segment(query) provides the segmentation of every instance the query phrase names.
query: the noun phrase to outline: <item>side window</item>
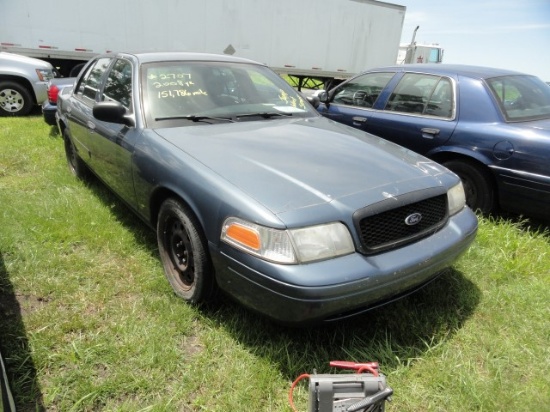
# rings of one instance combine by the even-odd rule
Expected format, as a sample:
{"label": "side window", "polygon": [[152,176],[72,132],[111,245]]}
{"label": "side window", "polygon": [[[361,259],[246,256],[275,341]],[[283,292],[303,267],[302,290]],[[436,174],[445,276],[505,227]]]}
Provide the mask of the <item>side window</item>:
{"label": "side window", "polygon": [[369,73],[358,77],[337,87],[333,95],[333,103],[369,108],[373,106],[379,95],[394,75],[394,73]]}
{"label": "side window", "polygon": [[424,114],[434,116],[446,118],[453,118],[454,106],[453,89],[452,82],[446,78],[441,78],[435,87],[428,101]]}
{"label": "side window", "polygon": [[102,101],[116,101],[120,103],[129,110],[131,110],[132,94],[132,67],[130,62],[123,59],[118,59],[114,65],[111,71],[109,72],[101,98]]}
{"label": "side window", "polygon": [[403,76],[391,95],[384,110],[412,114],[436,116],[437,117],[451,118],[453,113],[454,104],[452,83],[449,79],[438,76],[412,73],[408,73]]}
{"label": "side window", "polygon": [[87,71],[81,79],[77,87],[76,95],[80,97],[95,101],[98,93],[102,77],[109,66],[112,59],[110,58],[100,58],[95,63],[88,67]]}

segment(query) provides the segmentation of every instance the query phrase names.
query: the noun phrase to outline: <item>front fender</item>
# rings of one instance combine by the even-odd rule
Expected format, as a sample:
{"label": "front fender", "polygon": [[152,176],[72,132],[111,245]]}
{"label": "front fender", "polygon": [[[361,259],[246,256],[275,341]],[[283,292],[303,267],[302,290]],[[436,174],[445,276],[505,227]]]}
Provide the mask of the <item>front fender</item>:
{"label": "front fender", "polygon": [[73,86],[68,86],[61,89],[58,96],[57,104],[57,108],[55,116],[57,125],[61,135],[63,135],[63,132],[69,127],[69,123],[67,117],[67,112],[68,100],[72,92]]}

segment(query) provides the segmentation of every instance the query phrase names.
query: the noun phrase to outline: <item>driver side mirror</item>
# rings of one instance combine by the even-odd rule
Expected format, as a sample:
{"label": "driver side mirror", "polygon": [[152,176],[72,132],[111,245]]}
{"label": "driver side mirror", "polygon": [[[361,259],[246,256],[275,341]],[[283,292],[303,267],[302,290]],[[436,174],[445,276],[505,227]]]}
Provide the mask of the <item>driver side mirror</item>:
{"label": "driver side mirror", "polygon": [[112,123],[123,124],[130,127],[135,127],[135,122],[131,115],[128,115],[125,107],[121,103],[114,101],[104,101],[96,103],[93,107],[93,116],[98,120]]}
{"label": "driver side mirror", "polygon": [[328,105],[329,103],[329,95],[327,91],[323,90],[317,94],[317,98],[318,97],[320,102]]}
{"label": "driver side mirror", "polygon": [[311,105],[316,109],[319,107],[320,103],[320,99],[316,96],[307,96],[306,98]]}

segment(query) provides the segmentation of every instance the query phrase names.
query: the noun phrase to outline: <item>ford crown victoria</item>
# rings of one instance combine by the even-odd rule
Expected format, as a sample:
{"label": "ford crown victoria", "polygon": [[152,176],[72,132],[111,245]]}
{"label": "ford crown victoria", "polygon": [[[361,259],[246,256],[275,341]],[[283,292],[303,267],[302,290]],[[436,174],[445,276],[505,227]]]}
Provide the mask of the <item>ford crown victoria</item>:
{"label": "ford crown victoria", "polygon": [[184,53],[120,54],[99,56],[88,63],[72,87],[64,88],[58,97],[58,125],[63,136],[69,168],[77,177],[86,178],[91,171],[120,197],[140,218],[156,231],[160,256],[167,278],[177,295],[192,303],[211,299],[219,288],[244,305],[281,323],[306,324],[348,317],[403,296],[433,280],[468,248],[476,236],[477,218],[466,205],[461,180],[449,170],[409,150],[320,116],[305,98],[264,65],[235,57]]}

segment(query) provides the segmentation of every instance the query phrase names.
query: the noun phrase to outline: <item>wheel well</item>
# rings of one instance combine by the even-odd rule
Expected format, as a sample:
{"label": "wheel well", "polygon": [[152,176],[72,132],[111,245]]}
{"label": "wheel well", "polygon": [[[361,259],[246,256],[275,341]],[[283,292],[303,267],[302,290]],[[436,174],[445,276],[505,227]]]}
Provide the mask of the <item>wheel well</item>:
{"label": "wheel well", "polygon": [[472,157],[457,153],[445,152],[441,153],[437,153],[431,157],[431,159],[441,164],[453,160],[457,160],[469,163],[474,165],[483,170],[490,175],[488,168],[485,164],[478,160]]}
{"label": "wheel well", "polygon": [[30,94],[33,100],[33,104],[37,104],[36,96],[33,88],[31,82],[30,84],[29,80],[23,77],[8,75],[3,75],[1,76],[0,77],[0,81],[11,81],[16,83],[25,88]]}
{"label": "wheel well", "polygon": [[66,129],[66,125],[61,119],[58,123],[58,125],[60,129],[60,135],[63,137],[65,129]]}
{"label": "wheel well", "polygon": [[439,153],[431,157],[431,159],[441,164],[452,160],[461,161],[476,166],[490,181],[494,190],[495,194],[495,199],[498,199],[498,187],[495,179],[493,174],[487,165],[476,159],[471,157],[460,154],[447,152],[445,153]]}
{"label": "wheel well", "polygon": [[157,224],[158,214],[161,206],[164,201],[169,198],[173,198],[179,201],[188,208],[189,211],[194,215],[198,222],[202,223],[197,217],[194,211],[186,201],[179,195],[173,191],[169,189],[165,188],[158,188],[153,194],[151,198],[150,205],[150,212],[149,210],[151,226],[156,229]]}

